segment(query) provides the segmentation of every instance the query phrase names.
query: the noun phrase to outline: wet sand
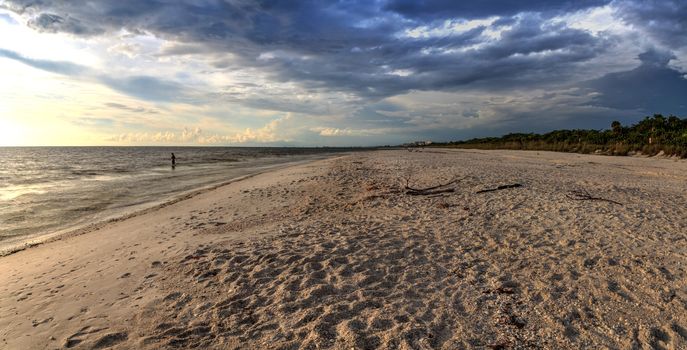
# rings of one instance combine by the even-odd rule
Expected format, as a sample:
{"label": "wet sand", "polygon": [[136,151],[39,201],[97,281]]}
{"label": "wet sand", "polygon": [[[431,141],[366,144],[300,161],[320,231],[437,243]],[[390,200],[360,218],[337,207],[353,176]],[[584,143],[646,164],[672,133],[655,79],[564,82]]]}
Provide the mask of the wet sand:
{"label": "wet sand", "polygon": [[[417,152],[397,151],[366,152],[280,169],[239,181],[125,220],[109,223],[91,232],[50,242],[0,258],[0,349],[118,349],[199,348],[222,349],[526,349],[630,348],[687,349],[687,162],[667,159],[596,156],[542,152],[425,149]],[[446,183],[451,184],[417,194],[405,188],[427,188]]]}

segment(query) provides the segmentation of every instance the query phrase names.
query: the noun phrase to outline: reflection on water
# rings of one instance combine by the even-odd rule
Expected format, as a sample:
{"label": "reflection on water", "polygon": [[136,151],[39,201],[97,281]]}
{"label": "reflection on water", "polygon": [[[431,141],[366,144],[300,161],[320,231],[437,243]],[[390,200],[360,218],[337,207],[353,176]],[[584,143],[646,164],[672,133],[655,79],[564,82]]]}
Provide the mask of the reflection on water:
{"label": "reflection on water", "polygon": [[9,201],[14,199],[20,196],[28,194],[42,194],[47,192],[50,186],[46,184],[37,184],[35,185],[11,185],[4,187],[0,187],[0,201]]}

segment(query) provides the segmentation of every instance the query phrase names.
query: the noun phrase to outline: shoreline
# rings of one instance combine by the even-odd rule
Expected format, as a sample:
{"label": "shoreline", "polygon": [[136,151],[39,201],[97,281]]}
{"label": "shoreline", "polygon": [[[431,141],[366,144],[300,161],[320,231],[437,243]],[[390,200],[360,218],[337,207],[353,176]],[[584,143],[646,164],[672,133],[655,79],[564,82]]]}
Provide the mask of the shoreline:
{"label": "shoreline", "polygon": [[[157,210],[106,225],[87,234],[63,238],[0,258],[0,314],[0,348],[146,349],[203,347],[211,349],[310,348],[430,349],[537,348],[550,349],[659,347],[687,348],[687,219],[687,163],[627,157],[598,157],[554,152],[537,154],[519,151],[383,151],[328,158],[268,171],[177,201]],[[619,203],[571,200],[566,194],[579,189]],[[406,179],[412,188],[427,188],[451,182],[447,192],[410,195],[404,187]],[[522,186],[490,192],[481,191],[515,183]]]}
{"label": "shoreline", "polygon": [[230,184],[239,181],[272,171],[283,168],[320,160],[342,156],[338,153],[323,157],[319,156],[313,159],[290,161],[269,166],[265,169],[261,169],[251,174],[243,175],[218,183],[207,185],[168,196],[167,198],[160,201],[130,206],[134,209],[130,211],[126,210],[119,214],[115,214],[91,223],[79,224],[72,226],[59,229],[54,232],[49,232],[34,234],[30,235],[30,238],[21,238],[14,242],[6,243],[0,240],[0,258],[6,256],[43,244],[68,237],[81,235],[98,230],[109,224],[125,220],[159,210],[167,206],[193,197],[200,194],[205,193]]}

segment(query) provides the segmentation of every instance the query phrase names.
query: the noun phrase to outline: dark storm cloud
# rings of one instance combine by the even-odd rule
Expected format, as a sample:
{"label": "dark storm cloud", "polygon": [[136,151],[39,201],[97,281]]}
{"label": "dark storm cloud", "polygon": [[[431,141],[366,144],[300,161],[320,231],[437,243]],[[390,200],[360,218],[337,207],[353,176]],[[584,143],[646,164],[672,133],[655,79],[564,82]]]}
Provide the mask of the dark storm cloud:
{"label": "dark storm cloud", "polygon": [[81,24],[79,20],[68,17],[62,17],[58,15],[46,13],[43,13],[28,22],[29,26],[45,32],[64,32],[77,35],[85,35],[83,36],[102,34],[103,32],[101,29]]}
{"label": "dark storm cloud", "polygon": [[672,114],[687,116],[687,81],[681,73],[667,66],[670,59],[675,58],[671,53],[651,50],[639,55],[641,65],[635,69],[623,72],[610,73],[600,78],[581,84],[581,86],[589,88],[601,94],[592,102],[600,106],[618,109],[634,110],[645,115],[656,113]]}
{"label": "dark storm cloud", "polygon": [[[385,3],[366,1],[164,1],[90,1],[88,6],[72,1],[8,1],[10,9],[30,17],[34,26],[42,30],[61,31],[77,35],[88,35],[125,29],[132,32],[146,32],[177,42],[176,46],[166,48],[160,55],[206,54],[209,63],[221,68],[230,65],[220,57],[230,52],[237,61],[235,65],[260,67],[276,81],[294,81],[312,89],[345,90],[373,100],[413,90],[434,90],[457,89],[470,85],[480,85],[485,88],[503,87],[518,83],[534,84],[551,82],[566,74],[570,65],[588,60],[602,53],[607,43],[585,31],[547,23],[548,18],[542,12],[575,10],[605,3],[601,1],[538,1],[526,3],[506,1],[469,2],[439,1],[412,2],[392,1]],[[465,32],[412,38],[402,35],[406,30],[422,26],[431,29],[441,25],[436,19],[442,12],[447,17],[464,18],[497,15],[505,16],[492,25],[492,29],[505,29],[502,38],[490,42],[483,34],[486,27],[479,27]],[[137,94],[148,94],[145,81],[131,81],[108,85]],[[258,59],[266,53],[274,53],[269,59]],[[165,96],[145,96],[149,98],[169,98],[165,92]],[[515,18],[507,16],[528,11]]]}
{"label": "dark storm cloud", "polygon": [[[609,46],[606,40],[594,37],[585,31],[547,24],[539,16],[525,16],[503,33],[501,40],[486,43],[481,35],[483,27],[447,37],[431,38],[391,38],[371,46],[358,45],[354,42],[349,44],[350,49],[324,51],[304,59],[297,57],[278,57],[263,63],[277,81],[297,81],[310,88],[325,88],[345,90],[374,99],[400,94],[413,90],[453,90],[467,87],[489,89],[501,89],[520,84],[532,85],[553,83],[570,73],[567,69],[570,65],[590,59],[603,52]],[[471,45],[475,48],[463,49]]]}
{"label": "dark storm cloud", "polygon": [[506,16],[524,12],[570,12],[591,7],[602,6],[610,2],[610,0],[541,0],[523,1],[501,0],[479,0],[467,1],[445,0],[391,0],[386,4],[385,8],[411,18],[418,18],[423,20],[427,18],[476,18],[494,16]]}
{"label": "dark storm cloud", "polygon": [[500,41],[489,44],[479,49],[454,55],[432,56],[419,61],[428,70],[433,71],[434,76],[426,90],[431,90],[438,86],[442,89],[459,88],[467,86],[489,89],[501,89],[516,86],[528,86],[552,84],[570,74],[569,67],[574,64],[588,60],[604,52],[609,43],[603,39],[591,36],[588,32],[569,28],[559,25],[546,25],[538,18],[525,18],[509,30],[503,33]]}
{"label": "dark storm cloud", "polygon": [[687,1],[681,0],[660,0],[632,1],[624,1],[620,0],[615,4],[618,9],[618,13],[626,22],[643,29],[662,43],[669,47],[682,46],[687,46]]}
{"label": "dark storm cloud", "polygon": [[[124,28],[133,31],[147,31],[189,41],[198,40],[210,42],[230,41],[235,44],[244,39],[257,43],[272,44],[287,41],[291,44],[302,42],[304,47],[314,47],[314,45],[304,45],[309,40],[316,40],[320,47],[325,48],[338,45],[339,40],[352,38],[363,39],[363,31],[350,30],[350,21],[362,20],[373,14],[371,5],[366,2],[307,1],[203,1],[183,0],[179,1],[133,0],[108,1],[104,0],[90,2],[86,5],[77,1],[59,0],[53,1],[15,0],[7,2],[5,7],[18,13],[31,16],[39,20],[46,15],[50,18],[56,17],[59,23],[64,23],[67,18],[89,28],[88,33],[118,30]],[[39,27],[52,28],[51,20],[47,20],[45,25]]]}

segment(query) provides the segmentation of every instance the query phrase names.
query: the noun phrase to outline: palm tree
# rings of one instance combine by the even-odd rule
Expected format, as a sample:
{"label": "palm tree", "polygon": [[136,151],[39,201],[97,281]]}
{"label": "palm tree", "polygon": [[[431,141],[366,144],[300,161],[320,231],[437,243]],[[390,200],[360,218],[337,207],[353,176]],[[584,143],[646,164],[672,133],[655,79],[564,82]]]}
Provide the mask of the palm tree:
{"label": "palm tree", "polygon": [[616,135],[620,135],[622,132],[622,126],[620,122],[618,121],[613,121],[611,124],[611,128],[614,134]]}

